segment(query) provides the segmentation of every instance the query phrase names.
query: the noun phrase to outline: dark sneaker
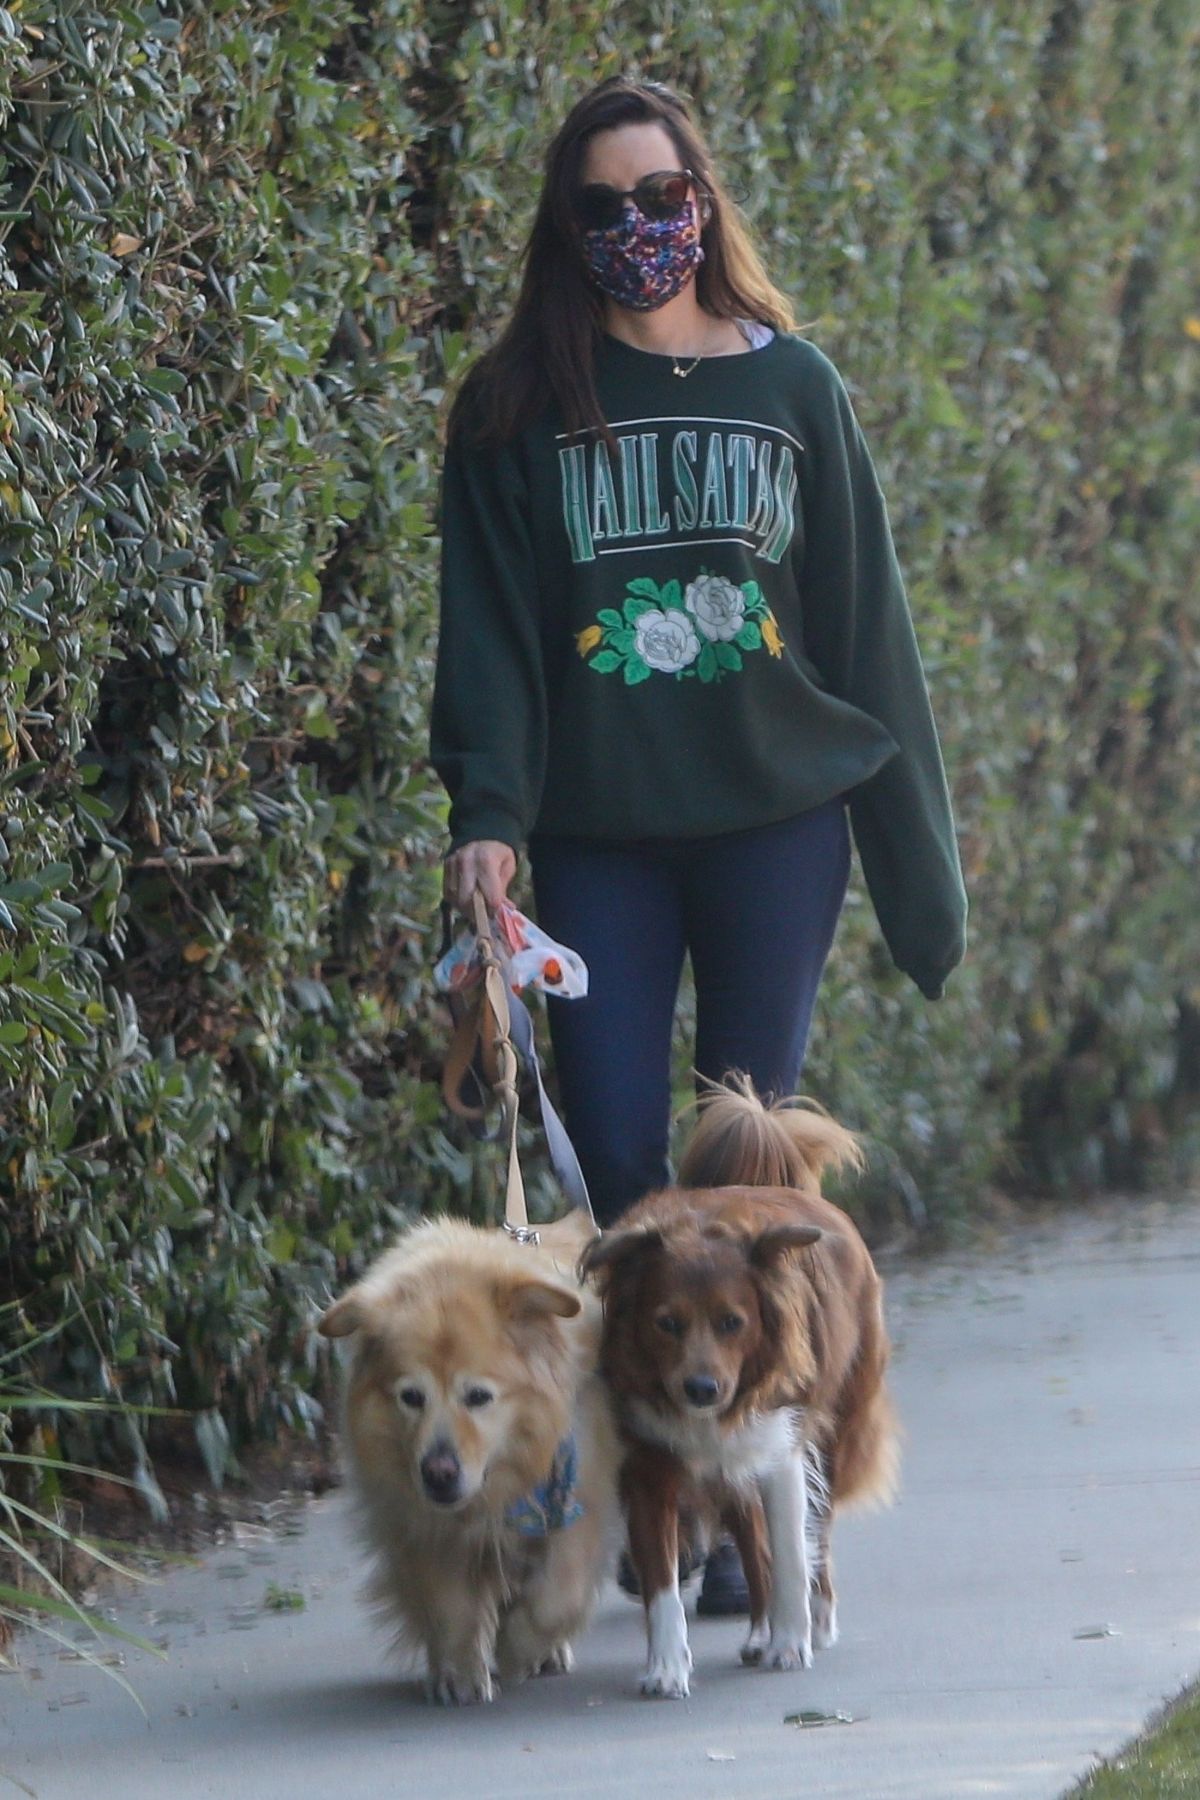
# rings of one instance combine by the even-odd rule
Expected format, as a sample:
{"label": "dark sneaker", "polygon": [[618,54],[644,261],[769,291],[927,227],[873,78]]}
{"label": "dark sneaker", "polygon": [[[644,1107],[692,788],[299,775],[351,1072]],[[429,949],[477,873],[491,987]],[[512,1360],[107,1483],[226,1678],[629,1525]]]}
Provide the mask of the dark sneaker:
{"label": "dark sneaker", "polygon": [[696,1608],[698,1616],[713,1617],[747,1616],[749,1612],[749,1594],[739,1554],[731,1538],[722,1538],[707,1559],[703,1581]]}

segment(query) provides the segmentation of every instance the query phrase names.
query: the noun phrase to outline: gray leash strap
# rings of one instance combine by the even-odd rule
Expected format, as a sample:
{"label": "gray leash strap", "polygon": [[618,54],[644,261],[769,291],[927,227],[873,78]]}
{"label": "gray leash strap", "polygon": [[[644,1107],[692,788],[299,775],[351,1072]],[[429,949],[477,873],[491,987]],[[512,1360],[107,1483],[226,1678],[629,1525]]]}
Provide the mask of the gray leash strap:
{"label": "gray leash strap", "polygon": [[532,1072],[537,1089],[543,1127],[552,1168],[561,1189],[572,1206],[581,1210],[595,1223],[587,1188],[574,1147],[546,1091],[536,1046],[532,1019],[523,1001],[513,993],[509,997],[511,1039],[526,1068]]}

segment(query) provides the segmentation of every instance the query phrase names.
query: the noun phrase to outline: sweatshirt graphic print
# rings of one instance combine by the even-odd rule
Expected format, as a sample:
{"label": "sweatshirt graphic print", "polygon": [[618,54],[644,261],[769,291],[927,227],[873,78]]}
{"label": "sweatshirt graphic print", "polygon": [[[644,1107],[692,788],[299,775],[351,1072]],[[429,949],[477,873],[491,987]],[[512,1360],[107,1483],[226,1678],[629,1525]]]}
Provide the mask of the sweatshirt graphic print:
{"label": "sweatshirt graphic print", "polygon": [[[615,423],[619,456],[615,472],[606,446],[559,443],[563,515],[574,564],[593,562],[599,555],[636,555],[642,548],[691,550],[697,542],[734,543],[777,565],[793,540],[798,485],[795,457],[803,448],[782,431],[662,420],[638,420],[636,432]],[[657,673],[714,681],[743,669],[743,653],[765,648],[775,656],[783,654],[778,624],[756,580],[736,585],[726,576],[703,568],[689,579],[663,575],[656,558],[657,576],[649,571],[628,577],[619,608],[605,607],[576,636],[577,648],[597,673],[621,673],[630,686]],[[669,487],[660,487],[659,465],[669,471]]]}
{"label": "sweatshirt graphic print", "polygon": [[809,341],[783,332],[761,350],[706,359],[682,382],[666,358],[602,337],[597,350],[597,390],[617,450],[595,433],[568,436],[548,414],[506,445],[475,445],[463,430],[452,435],[444,468],[441,624],[431,734],[432,759],[451,796],[451,842],[494,837],[519,848],[532,832],[616,841],[709,836],[769,823],[845,795],[867,884],[894,958],[931,995],[961,956],[966,910],[946,783],[915,637],[881,490],[848,394],[834,365]]}

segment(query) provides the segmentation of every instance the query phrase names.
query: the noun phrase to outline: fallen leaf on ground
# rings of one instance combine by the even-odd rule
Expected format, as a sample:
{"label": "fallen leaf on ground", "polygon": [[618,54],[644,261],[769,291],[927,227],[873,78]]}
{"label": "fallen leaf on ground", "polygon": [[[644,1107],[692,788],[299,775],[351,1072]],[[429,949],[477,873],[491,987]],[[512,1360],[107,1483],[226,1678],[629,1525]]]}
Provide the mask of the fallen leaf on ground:
{"label": "fallen leaf on ground", "polygon": [[855,1716],[841,1711],[827,1712],[807,1709],[784,1716],[784,1723],[806,1728],[837,1724],[848,1724],[856,1722]]}

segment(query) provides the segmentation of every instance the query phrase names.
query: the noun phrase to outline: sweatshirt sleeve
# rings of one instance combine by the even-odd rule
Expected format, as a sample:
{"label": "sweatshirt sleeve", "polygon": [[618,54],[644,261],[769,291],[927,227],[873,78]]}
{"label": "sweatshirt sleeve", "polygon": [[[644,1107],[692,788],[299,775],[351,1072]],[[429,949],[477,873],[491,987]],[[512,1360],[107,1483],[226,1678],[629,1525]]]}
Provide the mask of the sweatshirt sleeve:
{"label": "sweatshirt sleeve", "polygon": [[880,484],[846,388],[832,362],[821,356],[829,379],[819,414],[820,425],[803,460],[804,541],[800,578],[806,645],[832,692],[881,723],[899,747],[896,755],[848,796],[851,825],[871,900],[893,960],[931,1000],[941,997],[946,977],[964,956],[967,904],[947,783],[920,656]]}
{"label": "sweatshirt sleeve", "polygon": [[440,624],[430,730],[430,760],[450,795],[451,849],[481,837],[522,848],[538,809],[545,773],[547,712],[535,561],[529,525],[529,495],[518,462],[509,446],[471,444],[460,429],[452,434],[443,465],[441,517]]}

